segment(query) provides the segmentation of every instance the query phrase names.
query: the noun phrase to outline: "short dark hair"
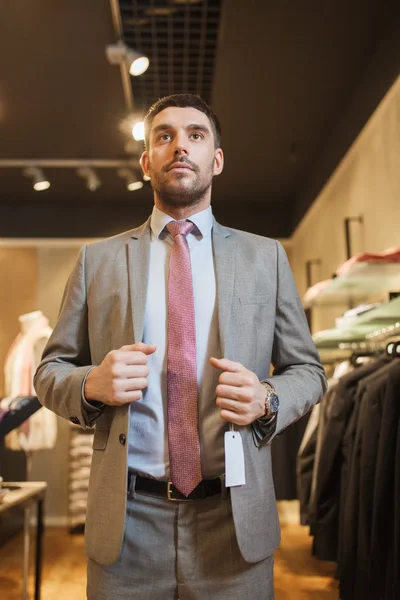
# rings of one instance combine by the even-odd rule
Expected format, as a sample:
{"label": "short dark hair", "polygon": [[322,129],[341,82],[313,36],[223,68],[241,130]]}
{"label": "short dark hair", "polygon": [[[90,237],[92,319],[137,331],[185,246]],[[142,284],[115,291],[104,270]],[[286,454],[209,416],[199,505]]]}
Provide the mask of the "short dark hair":
{"label": "short dark hair", "polygon": [[209,118],[213,131],[215,146],[217,149],[220,145],[221,135],[221,127],[218,118],[208,105],[199,95],[185,93],[183,94],[176,94],[167,96],[160,99],[151,106],[144,118],[145,136],[145,143],[146,147],[149,147],[149,137],[151,125],[155,116],[163,110],[169,107],[178,107],[182,108],[189,107],[194,108],[204,113]]}

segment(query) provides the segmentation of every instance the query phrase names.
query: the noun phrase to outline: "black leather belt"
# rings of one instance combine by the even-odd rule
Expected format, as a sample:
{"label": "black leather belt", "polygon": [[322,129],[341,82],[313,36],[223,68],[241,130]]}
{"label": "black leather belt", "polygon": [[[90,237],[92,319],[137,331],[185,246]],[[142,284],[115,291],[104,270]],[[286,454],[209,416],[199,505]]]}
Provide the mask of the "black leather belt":
{"label": "black leather belt", "polygon": [[[134,492],[152,495],[174,501],[187,501],[206,498],[217,494],[221,494],[221,478],[217,478],[206,480],[202,480],[194,490],[187,497],[174,487],[171,481],[162,481],[143,477],[136,474],[136,479],[134,487]],[[129,470],[128,479],[128,489],[131,489],[130,482],[130,478],[135,474]]]}

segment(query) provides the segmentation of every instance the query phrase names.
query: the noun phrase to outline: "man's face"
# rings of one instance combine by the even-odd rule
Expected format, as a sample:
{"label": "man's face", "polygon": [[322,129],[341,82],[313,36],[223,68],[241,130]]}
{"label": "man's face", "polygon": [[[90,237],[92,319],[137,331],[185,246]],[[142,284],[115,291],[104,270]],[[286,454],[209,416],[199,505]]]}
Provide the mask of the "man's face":
{"label": "man's face", "polygon": [[168,107],[156,115],[151,125],[149,136],[149,148],[142,154],[141,162],[144,172],[150,176],[155,195],[164,206],[171,207],[185,207],[198,206],[202,208],[210,204],[212,178],[221,172],[223,167],[223,155],[221,149],[215,149],[214,137],[210,121],[204,113],[191,107]]}

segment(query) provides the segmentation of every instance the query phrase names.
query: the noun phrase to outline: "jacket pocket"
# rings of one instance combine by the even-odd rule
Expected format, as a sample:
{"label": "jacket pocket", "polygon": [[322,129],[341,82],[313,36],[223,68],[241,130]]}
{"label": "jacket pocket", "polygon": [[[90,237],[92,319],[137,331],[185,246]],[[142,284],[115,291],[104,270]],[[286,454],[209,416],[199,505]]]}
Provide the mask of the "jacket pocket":
{"label": "jacket pocket", "polygon": [[254,294],[252,295],[248,295],[240,296],[239,298],[240,306],[251,305],[267,304],[269,299],[269,294]]}

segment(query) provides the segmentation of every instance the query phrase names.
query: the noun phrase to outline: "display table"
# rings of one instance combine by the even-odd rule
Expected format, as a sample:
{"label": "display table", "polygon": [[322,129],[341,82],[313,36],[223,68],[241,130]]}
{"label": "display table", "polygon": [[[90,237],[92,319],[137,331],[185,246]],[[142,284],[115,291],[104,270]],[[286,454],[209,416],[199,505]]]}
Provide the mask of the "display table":
{"label": "display table", "polygon": [[23,571],[23,579],[22,600],[28,600],[27,592],[29,561],[30,532],[29,528],[30,512],[32,505],[36,504],[37,508],[36,552],[35,561],[35,600],[40,600],[41,570],[41,545],[44,527],[43,522],[43,504],[47,487],[47,482],[3,482],[2,487],[12,489],[7,493],[0,504],[0,517],[6,512],[13,508],[20,508],[24,509],[24,548]]}

